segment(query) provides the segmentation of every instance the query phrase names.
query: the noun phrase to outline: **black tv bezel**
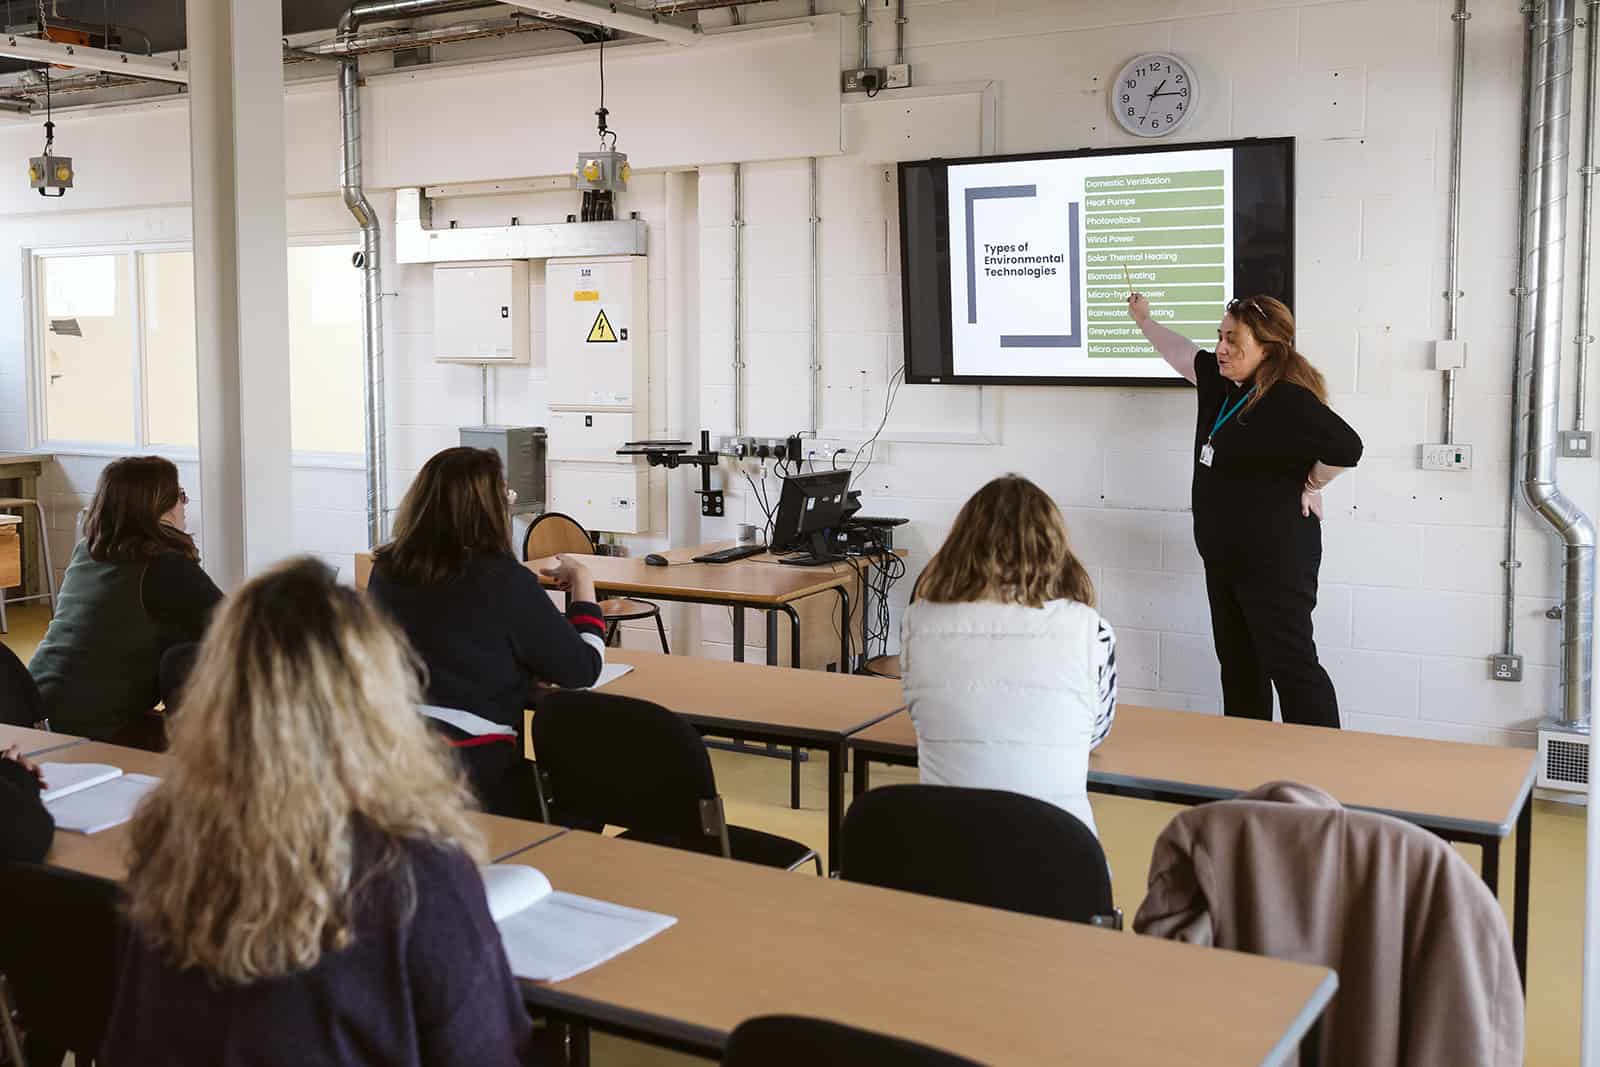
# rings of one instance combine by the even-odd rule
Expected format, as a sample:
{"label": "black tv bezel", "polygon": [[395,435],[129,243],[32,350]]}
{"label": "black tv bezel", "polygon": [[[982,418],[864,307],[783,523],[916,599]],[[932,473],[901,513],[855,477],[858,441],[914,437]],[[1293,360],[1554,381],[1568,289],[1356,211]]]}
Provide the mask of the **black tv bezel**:
{"label": "black tv bezel", "polygon": [[[901,281],[902,323],[908,322],[912,313],[906,280],[909,275],[905,186],[905,173],[909,168],[936,165],[945,167],[981,164],[1115,155],[1120,156],[1228,148],[1282,146],[1286,151],[1286,174],[1290,192],[1288,250],[1284,302],[1294,307],[1297,226],[1295,193],[1296,139],[1292,136],[1122,146],[967,157],[943,157],[897,162]],[[1181,377],[1173,378],[1060,376],[1054,377],[1021,376],[919,375],[912,372],[910,350],[912,333],[902,325],[902,368],[906,385],[1086,386],[1110,388],[1153,388],[1190,387],[1191,383]],[[947,310],[941,336],[945,364],[953,362],[953,336]],[[948,293],[950,264],[948,250],[943,257],[943,292]]]}

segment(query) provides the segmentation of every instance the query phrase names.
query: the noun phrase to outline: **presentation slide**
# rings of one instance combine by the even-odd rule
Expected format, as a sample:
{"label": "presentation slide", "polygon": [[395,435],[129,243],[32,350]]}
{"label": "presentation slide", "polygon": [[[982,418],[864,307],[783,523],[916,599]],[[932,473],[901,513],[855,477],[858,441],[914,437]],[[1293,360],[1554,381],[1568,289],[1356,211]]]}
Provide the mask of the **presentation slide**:
{"label": "presentation slide", "polygon": [[953,164],[948,169],[950,368],[955,378],[1044,378],[1169,379],[1176,377],[1125,313],[1129,286],[1150,298],[1156,320],[1204,345],[1212,341],[1234,278],[1234,151],[1228,147],[1125,155],[1095,155]]}

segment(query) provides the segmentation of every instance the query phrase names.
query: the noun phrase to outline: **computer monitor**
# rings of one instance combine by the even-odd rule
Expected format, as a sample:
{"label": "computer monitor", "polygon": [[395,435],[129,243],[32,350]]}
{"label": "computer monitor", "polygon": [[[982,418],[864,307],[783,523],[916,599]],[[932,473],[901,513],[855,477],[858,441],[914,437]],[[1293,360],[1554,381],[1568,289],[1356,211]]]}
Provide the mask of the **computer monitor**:
{"label": "computer monitor", "polygon": [[824,532],[841,524],[846,508],[851,472],[845,469],[790,476],[784,480],[771,540],[771,551],[778,552],[809,548],[810,555],[792,562],[803,564],[820,564],[834,561],[836,557],[829,552]]}

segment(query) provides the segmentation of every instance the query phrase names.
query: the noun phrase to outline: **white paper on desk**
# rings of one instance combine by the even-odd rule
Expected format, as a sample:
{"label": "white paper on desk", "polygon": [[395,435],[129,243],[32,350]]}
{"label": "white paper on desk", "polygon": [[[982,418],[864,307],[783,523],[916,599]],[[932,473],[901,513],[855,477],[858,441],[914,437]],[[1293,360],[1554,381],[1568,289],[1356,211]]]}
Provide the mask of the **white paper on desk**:
{"label": "white paper on desk", "polygon": [[46,803],[63,798],[72,794],[101,784],[122,775],[121,769],[106,764],[42,762],[39,767],[44,780],[49,783],[49,788],[41,790],[40,799]]}
{"label": "white paper on desk", "polygon": [[140,774],[122,774],[96,786],[69,795],[46,805],[56,823],[57,829],[87,834],[94,834],[128,822],[133,816],[140,801],[160,783],[158,778]]}
{"label": "white paper on desk", "polygon": [[632,665],[624,663],[608,663],[603,666],[599,676],[595,683],[589,689],[599,689],[615,681],[629,673],[634,669]]}
{"label": "white paper on desk", "polygon": [[521,865],[494,865],[482,868],[491,914],[500,930],[512,973],[522,979],[556,983],[591,969],[630,950],[676,923],[676,918],[553,890],[543,872]]}
{"label": "white paper on desk", "polygon": [[515,728],[488,720],[464,710],[424,704],[417,707],[424,716],[449,725],[471,736],[477,737],[488,736],[515,736]]}

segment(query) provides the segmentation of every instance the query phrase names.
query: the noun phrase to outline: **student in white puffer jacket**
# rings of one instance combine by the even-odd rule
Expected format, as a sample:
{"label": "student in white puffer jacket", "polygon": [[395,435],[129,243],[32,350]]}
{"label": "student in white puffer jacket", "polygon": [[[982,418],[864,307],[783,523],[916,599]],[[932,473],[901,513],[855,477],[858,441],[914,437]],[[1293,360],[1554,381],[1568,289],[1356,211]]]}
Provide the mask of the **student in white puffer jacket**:
{"label": "student in white puffer jacket", "polygon": [[1010,474],[986,484],[961,510],[943,546],[923,571],[902,623],[902,672],[905,695],[916,730],[921,781],[927,784],[1000,789],[1041,798],[1075,815],[1097,833],[1087,794],[1088,753],[1110,732],[1117,694],[1114,633],[1094,609],[1093,582],[1070,548],[1064,520],[1053,500],[1029,480]]}

